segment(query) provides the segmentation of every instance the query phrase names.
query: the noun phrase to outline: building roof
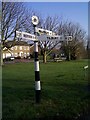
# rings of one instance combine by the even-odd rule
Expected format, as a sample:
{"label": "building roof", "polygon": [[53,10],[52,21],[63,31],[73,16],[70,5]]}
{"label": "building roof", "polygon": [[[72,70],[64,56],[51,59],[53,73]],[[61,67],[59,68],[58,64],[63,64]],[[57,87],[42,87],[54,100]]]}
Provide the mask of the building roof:
{"label": "building roof", "polygon": [[8,48],[12,47],[13,46],[32,46],[34,44],[28,44],[27,42],[23,41],[9,41],[5,43],[4,46]]}

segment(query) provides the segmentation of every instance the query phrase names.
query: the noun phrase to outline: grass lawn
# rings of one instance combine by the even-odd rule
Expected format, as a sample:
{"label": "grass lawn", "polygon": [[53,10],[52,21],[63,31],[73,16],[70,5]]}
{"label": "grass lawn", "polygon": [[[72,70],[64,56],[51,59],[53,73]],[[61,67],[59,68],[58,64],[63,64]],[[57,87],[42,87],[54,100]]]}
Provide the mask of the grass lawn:
{"label": "grass lawn", "polygon": [[2,109],[3,115],[3,120],[53,120],[73,120],[87,113],[88,103],[87,104],[88,99],[87,84],[88,86],[87,75],[85,78],[85,72],[83,68],[83,66],[87,65],[87,61],[83,60],[79,61],[75,61],[63,62],[55,63],[51,62],[46,64],[40,63],[40,74],[42,87],[41,96],[41,103],[39,104],[35,104],[35,100],[34,79],[34,64],[32,63],[22,63],[10,64],[6,64],[3,67],[3,111]]}

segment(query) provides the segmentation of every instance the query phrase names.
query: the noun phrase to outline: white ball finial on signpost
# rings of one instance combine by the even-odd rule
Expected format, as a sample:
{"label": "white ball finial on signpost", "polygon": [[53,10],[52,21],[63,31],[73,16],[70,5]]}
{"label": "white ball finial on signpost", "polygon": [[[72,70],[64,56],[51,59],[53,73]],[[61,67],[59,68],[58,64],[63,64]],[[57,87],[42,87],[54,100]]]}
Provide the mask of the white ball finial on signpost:
{"label": "white ball finial on signpost", "polygon": [[32,24],[36,26],[37,24],[38,26],[39,20],[37,16],[32,16]]}

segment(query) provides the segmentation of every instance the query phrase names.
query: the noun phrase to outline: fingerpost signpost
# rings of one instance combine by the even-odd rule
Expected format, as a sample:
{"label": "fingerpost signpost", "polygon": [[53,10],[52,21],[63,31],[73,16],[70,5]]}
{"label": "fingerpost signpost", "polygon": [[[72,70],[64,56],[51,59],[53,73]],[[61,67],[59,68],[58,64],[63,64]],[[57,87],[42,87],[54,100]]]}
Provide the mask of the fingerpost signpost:
{"label": "fingerpost signpost", "polygon": [[[65,37],[71,41],[72,41],[72,36],[65,36],[64,38],[64,35],[58,35],[55,33],[51,31],[40,28],[35,27],[38,25],[39,21],[38,17],[36,16],[32,16],[32,22],[34,29],[34,35],[26,32],[16,31],[16,38],[18,38],[18,40],[25,41],[28,43],[28,42],[33,41],[34,43],[34,64],[35,70],[34,68],[35,72],[35,101],[36,103],[40,103],[41,99],[41,91],[40,76],[39,62],[38,53],[38,41],[54,41],[60,43],[61,41],[61,43],[66,39]],[[39,36],[36,34],[39,33]]]}

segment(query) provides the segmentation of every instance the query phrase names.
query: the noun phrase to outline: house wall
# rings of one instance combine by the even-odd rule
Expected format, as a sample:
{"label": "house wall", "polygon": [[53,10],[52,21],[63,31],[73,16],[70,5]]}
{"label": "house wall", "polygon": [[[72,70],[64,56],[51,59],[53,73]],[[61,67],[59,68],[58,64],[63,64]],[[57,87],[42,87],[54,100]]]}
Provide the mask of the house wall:
{"label": "house wall", "polygon": [[6,58],[11,56],[12,55],[8,52],[4,52],[6,53],[3,53],[3,58]]}
{"label": "house wall", "polygon": [[12,56],[16,57],[20,56],[22,58],[26,57],[30,55],[30,46],[26,46],[22,45],[23,46],[19,45],[15,45],[17,46],[12,46],[14,47],[10,48],[9,52],[8,50],[4,51],[3,52],[3,58],[4,58]]}

